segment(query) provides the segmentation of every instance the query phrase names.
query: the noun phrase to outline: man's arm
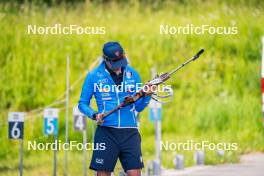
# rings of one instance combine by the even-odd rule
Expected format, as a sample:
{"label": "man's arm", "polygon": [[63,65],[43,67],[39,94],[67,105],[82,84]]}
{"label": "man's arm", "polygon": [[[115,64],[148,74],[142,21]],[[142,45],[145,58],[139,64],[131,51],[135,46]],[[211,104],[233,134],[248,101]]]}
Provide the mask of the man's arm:
{"label": "man's arm", "polygon": [[88,74],[85,79],[82,89],[78,106],[79,110],[84,114],[92,119],[95,119],[96,113],[90,106],[90,101],[94,93],[94,88],[93,81],[91,73],[88,73]]}

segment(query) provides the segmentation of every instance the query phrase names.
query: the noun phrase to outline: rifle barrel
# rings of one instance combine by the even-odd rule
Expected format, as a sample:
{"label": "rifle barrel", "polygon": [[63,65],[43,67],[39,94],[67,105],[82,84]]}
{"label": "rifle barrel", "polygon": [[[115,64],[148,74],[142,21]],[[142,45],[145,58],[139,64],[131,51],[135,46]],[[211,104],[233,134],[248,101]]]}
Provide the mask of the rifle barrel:
{"label": "rifle barrel", "polygon": [[199,59],[199,57],[204,51],[204,49],[201,49],[198,53],[188,60],[187,61],[183,63],[179,66],[170,72],[169,71],[169,75],[171,75],[175,73],[176,72],[189,63],[197,59],[198,57]]}

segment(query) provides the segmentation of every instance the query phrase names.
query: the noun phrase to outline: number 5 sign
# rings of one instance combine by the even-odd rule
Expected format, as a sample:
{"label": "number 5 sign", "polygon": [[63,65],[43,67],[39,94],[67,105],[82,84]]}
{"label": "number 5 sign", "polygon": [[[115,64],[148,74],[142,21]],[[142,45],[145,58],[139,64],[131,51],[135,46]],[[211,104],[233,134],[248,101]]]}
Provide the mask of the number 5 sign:
{"label": "number 5 sign", "polygon": [[44,134],[46,135],[50,135],[54,134],[56,137],[58,133],[58,109],[54,108],[46,108],[44,111]]}
{"label": "number 5 sign", "polygon": [[24,133],[24,113],[22,112],[9,112],[8,115],[8,138],[11,139],[23,139]]}
{"label": "number 5 sign", "polygon": [[80,112],[77,106],[73,108],[74,123],[74,127],[75,131],[79,131],[86,130],[87,127],[87,123],[85,115]]}

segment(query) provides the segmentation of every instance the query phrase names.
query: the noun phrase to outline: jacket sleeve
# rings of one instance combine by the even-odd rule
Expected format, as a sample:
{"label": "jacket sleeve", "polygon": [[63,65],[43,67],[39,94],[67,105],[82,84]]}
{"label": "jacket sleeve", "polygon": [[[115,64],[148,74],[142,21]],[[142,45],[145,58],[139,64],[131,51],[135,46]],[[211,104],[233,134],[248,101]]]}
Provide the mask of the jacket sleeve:
{"label": "jacket sleeve", "polygon": [[80,94],[80,99],[78,105],[79,110],[84,114],[92,119],[93,119],[93,117],[96,113],[90,106],[90,101],[94,93],[93,81],[91,73],[88,73],[88,74],[85,79],[82,89],[81,96]]}
{"label": "jacket sleeve", "polygon": [[[144,109],[149,103],[151,99],[151,96],[143,96],[145,97],[141,97],[138,101],[135,102],[135,108],[137,112],[140,112],[144,110]],[[140,83],[141,83],[141,79],[139,75],[137,73],[136,76],[136,85]],[[141,85],[143,86],[142,83]]]}

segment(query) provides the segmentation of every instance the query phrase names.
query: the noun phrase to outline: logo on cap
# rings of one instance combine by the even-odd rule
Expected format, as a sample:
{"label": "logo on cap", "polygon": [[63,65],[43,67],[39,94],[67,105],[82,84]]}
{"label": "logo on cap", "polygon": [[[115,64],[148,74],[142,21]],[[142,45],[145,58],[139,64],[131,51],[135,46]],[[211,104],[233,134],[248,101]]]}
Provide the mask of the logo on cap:
{"label": "logo on cap", "polygon": [[116,51],[115,54],[117,57],[120,57],[120,52],[118,51]]}

